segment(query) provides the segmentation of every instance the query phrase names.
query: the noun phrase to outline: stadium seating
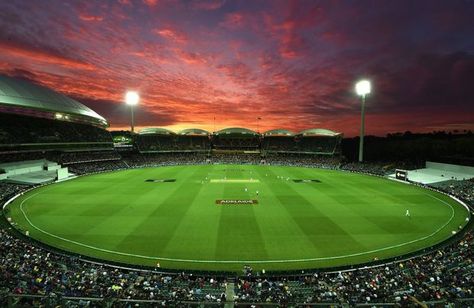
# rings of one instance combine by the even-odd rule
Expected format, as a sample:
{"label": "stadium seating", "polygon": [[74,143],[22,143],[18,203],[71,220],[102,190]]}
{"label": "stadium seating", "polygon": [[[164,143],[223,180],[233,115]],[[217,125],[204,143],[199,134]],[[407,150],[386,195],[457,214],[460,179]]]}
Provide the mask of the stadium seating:
{"label": "stadium seating", "polygon": [[110,133],[104,129],[95,126],[65,121],[32,117],[10,114],[0,113],[0,151],[27,150],[41,150],[60,149],[64,150],[71,149],[83,149],[106,148],[111,149],[113,145]]}

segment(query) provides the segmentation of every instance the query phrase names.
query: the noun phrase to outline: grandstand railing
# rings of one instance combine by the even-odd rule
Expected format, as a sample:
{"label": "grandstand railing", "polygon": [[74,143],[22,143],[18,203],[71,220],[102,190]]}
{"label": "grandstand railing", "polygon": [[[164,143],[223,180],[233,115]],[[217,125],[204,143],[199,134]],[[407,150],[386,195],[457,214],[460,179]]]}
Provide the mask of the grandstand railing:
{"label": "grandstand railing", "polygon": [[38,150],[55,150],[78,149],[85,150],[90,149],[94,150],[107,149],[113,149],[113,142],[57,142],[51,143],[34,143],[12,144],[0,144],[0,153],[5,150],[5,153],[9,153],[13,150],[19,151]]}
{"label": "grandstand railing", "polygon": [[[40,302],[44,305],[52,307],[60,305],[67,308],[70,303],[88,302],[96,304],[100,304],[105,308],[107,304],[115,306],[127,306],[125,307],[136,306],[143,307],[161,305],[165,302],[169,305],[174,306],[178,305],[183,306],[197,306],[201,307],[216,306],[223,306],[226,304],[232,304],[236,307],[249,307],[253,306],[262,307],[271,307],[280,306],[280,304],[275,302],[252,302],[228,301],[224,302],[218,301],[195,301],[174,299],[174,300],[167,299],[147,300],[133,299],[113,298],[85,297],[53,296],[30,294],[0,294],[0,304],[4,307],[23,307],[31,305],[36,302]],[[325,302],[327,303],[299,303],[290,301],[288,304],[293,307],[384,307],[400,307],[400,303],[396,302],[382,302],[350,303]],[[446,307],[449,303],[455,307],[472,307],[474,304],[474,297],[472,298],[460,298],[448,300],[426,301],[418,301],[428,307]]]}

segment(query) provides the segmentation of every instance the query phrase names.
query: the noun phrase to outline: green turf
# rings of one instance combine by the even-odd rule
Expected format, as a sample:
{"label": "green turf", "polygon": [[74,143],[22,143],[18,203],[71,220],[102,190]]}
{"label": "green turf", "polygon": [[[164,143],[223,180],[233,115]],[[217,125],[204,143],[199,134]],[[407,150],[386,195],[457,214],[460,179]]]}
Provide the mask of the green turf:
{"label": "green turf", "polygon": [[[354,264],[401,255],[430,246],[448,238],[453,231],[464,225],[469,214],[465,208],[447,196],[417,187],[375,177],[345,172],[307,168],[266,166],[213,165],[209,166],[183,166],[137,169],[87,176],[33,190],[18,199],[10,205],[8,214],[21,229],[29,231],[31,236],[53,246],[90,256],[127,263],[171,268],[205,270],[240,270],[244,264],[251,264],[255,269],[280,270],[327,267]],[[216,199],[258,199],[258,205],[216,205]],[[145,182],[147,179],[177,179],[174,183]],[[292,179],[316,179],[321,183],[294,183]],[[404,216],[408,208],[412,218]]]}

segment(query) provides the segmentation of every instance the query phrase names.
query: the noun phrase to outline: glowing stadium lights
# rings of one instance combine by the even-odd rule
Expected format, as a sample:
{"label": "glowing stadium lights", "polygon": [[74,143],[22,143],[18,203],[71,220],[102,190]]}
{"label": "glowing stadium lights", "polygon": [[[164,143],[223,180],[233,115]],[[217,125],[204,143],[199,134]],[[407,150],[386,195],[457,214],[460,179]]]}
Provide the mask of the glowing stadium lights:
{"label": "glowing stadium lights", "polygon": [[137,105],[139,101],[140,98],[138,93],[134,91],[129,91],[126,93],[125,100],[126,104],[129,105]]}
{"label": "glowing stadium lights", "polygon": [[355,86],[356,93],[361,97],[361,122],[360,131],[359,154],[359,162],[363,162],[363,150],[364,144],[365,122],[365,104],[366,96],[371,93],[371,85],[370,81],[366,80],[362,80],[358,82],[357,82]]}
{"label": "glowing stadium lights", "polygon": [[370,81],[366,80],[362,80],[358,82],[357,82],[355,87],[356,91],[356,93],[360,96],[364,96],[371,93],[371,85]]}
{"label": "glowing stadium lights", "polygon": [[133,134],[134,130],[134,105],[135,107],[138,103],[140,99],[139,94],[135,91],[128,91],[125,96],[125,103],[130,106],[131,112],[131,131]]}

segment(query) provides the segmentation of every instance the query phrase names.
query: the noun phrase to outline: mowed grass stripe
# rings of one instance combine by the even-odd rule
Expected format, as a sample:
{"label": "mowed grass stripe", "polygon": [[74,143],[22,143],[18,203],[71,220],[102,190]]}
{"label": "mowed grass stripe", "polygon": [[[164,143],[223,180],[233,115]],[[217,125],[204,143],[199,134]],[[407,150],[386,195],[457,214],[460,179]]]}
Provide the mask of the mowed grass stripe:
{"label": "mowed grass stripe", "polygon": [[[324,214],[331,217],[334,217],[346,232],[350,233],[355,240],[366,249],[371,245],[366,245],[367,239],[373,240],[373,237],[382,237],[386,235],[385,229],[380,226],[378,221],[373,221],[367,215],[370,211],[370,204],[367,199],[362,199],[357,197],[360,193],[360,188],[353,187],[349,189],[346,187],[342,187],[342,179],[335,181],[327,181],[329,178],[316,174],[317,178],[321,183],[306,183],[294,185],[295,189],[305,190],[306,195],[319,195],[318,199],[319,207]],[[312,175],[308,170],[295,169],[295,177],[306,178]],[[361,247],[353,247],[358,251]],[[331,176],[337,178],[337,173]],[[312,189],[312,193],[307,191]]]}
{"label": "mowed grass stripe", "polygon": [[[191,175],[185,168],[179,168],[176,176],[182,180],[172,183],[145,183],[160,185],[166,188],[167,192],[165,196],[155,195],[149,196],[147,202],[153,210],[146,215],[142,216],[143,220],[133,228],[129,234],[116,244],[115,249],[120,251],[134,252],[141,249],[143,255],[166,257],[166,247],[174,235],[175,231],[191,206],[197,192],[201,188],[195,183],[188,183],[187,178]],[[194,169],[193,173],[199,172],[199,169]]]}
{"label": "mowed grass stripe", "polygon": [[[135,170],[126,172],[126,176],[120,181],[115,180],[109,185],[90,185],[96,184],[95,180],[98,175],[103,182],[102,175],[109,179],[112,174],[105,174],[82,177],[73,181],[67,182],[70,195],[62,193],[54,198],[48,195],[41,197],[50,200],[49,204],[50,210],[47,216],[43,215],[33,222],[41,228],[46,228],[53,234],[60,235],[81,243],[113,250],[121,240],[132,232],[131,227],[136,223],[140,223],[154,208],[153,206],[147,207],[140,200],[154,186],[146,185],[136,185],[143,182],[152,172],[154,176],[158,173],[162,176],[171,171],[174,175],[180,174],[178,170],[171,170],[164,168],[160,170],[142,169],[140,173]],[[62,184],[55,186],[48,187],[48,193],[53,194],[52,189],[62,189]],[[138,201],[141,205],[142,210],[132,205]],[[54,240],[48,236],[40,235],[49,241]],[[63,242],[66,247],[74,246],[74,244]],[[136,215],[147,208],[146,212],[141,213],[142,218]],[[94,202],[91,202],[91,196],[95,197]]]}
{"label": "mowed grass stripe", "polygon": [[[331,245],[335,247],[330,252],[335,255],[342,255],[361,251],[367,251],[370,245],[366,245],[366,241],[354,232],[354,221],[358,221],[358,225],[362,225],[366,232],[373,233],[371,226],[360,222],[363,218],[358,214],[352,213],[342,206],[340,201],[334,200],[328,197],[328,192],[334,191],[336,188],[333,184],[326,182],[327,178],[317,170],[306,168],[290,168],[292,179],[312,179],[319,180],[319,183],[297,183],[291,182],[291,187],[307,198],[313,206],[317,210],[340,228],[341,232],[331,233],[330,228],[324,239],[325,243],[329,240],[340,242],[341,246]],[[350,234],[352,239],[348,239],[345,234]],[[338,175],[336,173],[330,176],[333,177]],[[344,247],[342,251],[340,247]],[[330,173],[333,171],[327,171]]]}
{"label": "mowed grass stripe", "polygon": [[[214,260],[214,251],[217,235],[217,223],[219,215],[215,208],[214,200],[207,189],[209,184],[202,183],[208,175],[208,169],[198,168],[195,173],[193,169],[189,169],[190,175],[189,180],[193,182],[193,189],[183,191],[177,190],[175,194],[195,195],[192,200],[188,199],[184,202],[190,202],[191,204],[186,213],[181,220],[174,233],[164,250],[163,255],[171,255],[178,256],[183,259],[189,259],[189,250],[193,252],[192,259],[207,260]],[[210,166],[211,170],[214,167]]]}
{"label": "mowed grass stripe", "polygon": [[[310,201],[293,189],[291,181],[283,180],[275,181],[274,188],[277,191],[276,196],[282,204],[285,204],[284,208],[288,214],[308,238],[315,248],[325,247],[325,255],[340,251],[340,247],[352,249],[363,249],[364,247],[347,232],[337,222],[332,220],[329,216],[325,215],[318,207],[324,206],[324,204],[313,205]],[[341,246],[333,245],[334,241],[338,241]],[[273,176],[277,176],[271,170],[269,171]],[[292,175],[287,173],[288,177]]]}
{"label": "mowed grass stripe", "polygon": [[[218,206],[220,211],[220,216],[218,228],[218,234],[215,252],[216,259],[229,260],[263,260],[268,259],[268,255],[266,251],[265,244],[260,227],[255,214],[254,207],[260,205],[227,205],[223,206]],[[211,184],[214,185],[223,185],[222,199],[252,199],[252,193],[258,189],[260,185],[256,183],[237,183],[231,184],[228,183],[224,184]],[[229,171],[224,172],[227,178],[251,178],[250,169],[241,167],[245,171],[240,171],[238,167],[230,165]],[[247,186],[247,192],[244,191]]]}
{"label": "mowed grass stripe", "polygon": [[256,210],[260,212],[258,219],[265,230],[262,235],[267,244],[266,248],[272,259],[282,259],[303,258],[308,255],[313,256],[321,255],[320,247],[314,244],[301,227],[294,223],[294,219],[289,215],[285,204],[281,203],[277,195],[277,190],[274,184],[281,180],[276,178],[276,174],[271,171],[269,167],[257,168],[258,175],[263,179],[259,199],[259,205]]}

